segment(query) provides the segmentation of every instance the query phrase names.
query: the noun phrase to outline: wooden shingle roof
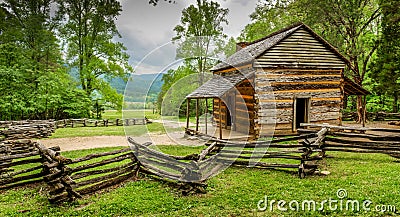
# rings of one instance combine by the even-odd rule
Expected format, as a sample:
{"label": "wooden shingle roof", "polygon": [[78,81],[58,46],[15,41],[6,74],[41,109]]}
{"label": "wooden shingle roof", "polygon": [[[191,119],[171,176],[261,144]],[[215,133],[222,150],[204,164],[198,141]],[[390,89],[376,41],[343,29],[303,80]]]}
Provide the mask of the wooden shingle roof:
{"label": "wooden shingle roof", "polygon": [[288,37],[297,30],[301,28],[305,29],[328,49],[338,56],[341,60],[342,59],[351,69],[352,67],[348,59],[343,56],[335,47],[330,44],[316,33],[309,27],[303,23],[300,22],[278,31],[258,40],[251,42],[245,43],[247,46],[233,54],[224,61],[217,65],[212,68],[211,71],[216,71],[228,68],[241,66],[242,65],[253,63],[256,58],[257,58],[277,44]]}
{"label": "wooden shingle roof", "polygon": [[369,95],[370,93],[370,92],[354,82],[347,77],[344,77],[344,90],[346,95]]}
{"label": "wooden shingle roof", "polygon": [[245,75],[239,72],[228,73],[227,75],[222,76],[218,75],[214,75],[213,78],[208,81],[201,86],[186,97],[187,98],[221,98],[224,94],[249,77],[254,74],[254,71],[250,71],[252,72],[249,72]]}

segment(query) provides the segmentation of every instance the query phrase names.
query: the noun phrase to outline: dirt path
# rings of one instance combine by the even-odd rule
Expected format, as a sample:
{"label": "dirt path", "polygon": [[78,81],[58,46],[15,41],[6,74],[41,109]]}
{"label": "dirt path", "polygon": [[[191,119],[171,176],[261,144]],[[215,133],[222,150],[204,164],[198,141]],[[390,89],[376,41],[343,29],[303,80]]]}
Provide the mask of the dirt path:
{"label": "dirt path", "polygon": [[[46,147],[59,146],[62,151],[66,151],[87,149],[107,147],[128,146],[127,140],[125,136],[95,136],[91,137],[78,137],[64,138],[48,139],[40,140],[40,143],[44,144]],[[183,132],[174,132],[167,135],[154,134],[132,137],[135,141],[141,144],[147,142],[151,142],[157,145],[175,145],[180,144],[193,146],[200,145],[204,143],[198,140],[189,140],[184,137]]]}

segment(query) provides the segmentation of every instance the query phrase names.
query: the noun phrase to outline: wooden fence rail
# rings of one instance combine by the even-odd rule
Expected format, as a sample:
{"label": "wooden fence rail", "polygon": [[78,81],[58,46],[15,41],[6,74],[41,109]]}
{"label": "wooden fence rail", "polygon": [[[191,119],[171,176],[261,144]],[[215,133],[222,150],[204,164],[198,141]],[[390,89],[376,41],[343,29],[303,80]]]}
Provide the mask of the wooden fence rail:
{"label": "wooden fence rail", "polygon": [[50,121],[46,123],[34,123],[22,125],[11,125],[6,128],[2,130],[0,130],[0,141],[9,140],[25,139],[40,138],[46,138],[50,136],[51,136],[51,134],[55,132],[55,123]]}
{"label": "wooden fence rail", "polygon": [[[44,160],[41,155],[40,151],[35,147],[35,143],[28,140],[21,140],[19,141],[9,141],[5,143],[0,144],[0,190],[8,189],[29,184],[37,183],[42,182],[45,175],[46,174],[43,169],[43,164]],[[60,151],[59,147],[54,147],[50,149],[53,151]]]}
{"label": "wooden fence rail", "polygon": [[254,167],[268,169],[274,168],[285,169],[296,169],[301,179],[305,177],[306,173],[310,173],[316,170],[318,165],[315,163],[322,159],[320,147],[328,129],[322,129],[320,132],[288,137],[284,138],[270,139],[266,141],[246,142],[236,142],[224,140],[220,140],[215,138],[209,138],[211,142],[215,143],[218,150],[212,153],[213,156],[219,156],[218,160],[221,162],[238,166]]}
{"label": "wooden fence rail", "polygon": [[[301,126],[305,126],[314,128],[324,128],[329,129],[326,137],[323,141],[321,148],[323,152],[332,151],[362,153],[377,153],[386,154],[390,155],[394,157],[400,157],[400,129],[372,128],[358,127],[351,127],[337,126],[322,124],[324,125],[314,124],[301,124]],[[299,130],[305,132],[310,132],[310,130]],[[384,135],[377,135],[376,132],[382,133]],[[376,133],[372,134],[374,132]]]}
{"label": "wooden fence rail", "polygon": [[[232,165],[242,167],[254,167],[266,169],[296,169],[301,178],[305,177],[306,173],[315,171],[319,165],[319,161],[325,157],[325,153],[333,151],[364,153],[383,153],[400,159],[400,135],[398,129],[368,128],[359,128],[325,125],[301,124],[312,128],[303,131],[303,135],[253,142],[241,142],[221,140],[210,137],[208,146],[200,152],[184,156],[176,156],[164,154],[149,147],[152,143],[138,144],[131,138],[127,138],[132,147],[103,153],[96,153],[74,159],[65,158],[60,153],[58,147],[48,148],[40,144],[27,140],[8,141],[0,144],[0,190],[8,189],[23,185],[45,181],[50,186],[48,199],[52,203],[57,203],[74,200],[128,180],[135,180],[142,174],[146,174],[162,180],[177,184],[184,194],[197,193],[206,193],[206,181],[222,168]],[[384,132],[385,135],[368,134],[369,132]]]}
{"label": "wooden fence rail", "polygon": [[68,119],[60,120],[56,121],[56,124],[57,128],[76,127],[98,127],[119,126],[126,126],[141,125],[145,125],[152,122],[147,119],[148,118],[128,118],[124,119],[117,119],[113,120],[105,119],[101,120],[89,119]]}
{"label": "wooden fence rail", "polygon": [[9,140],[25,139],[42,138],[46,138],[50,136],[54,133],[57,128],[74,127],[97,127],[120,126],[145,125],[152,122],[145,118],[128,118],[130,119],[102,120],[80,119],[68,119],[55,121],[53,120],[37,120],[15,121],[0,121],[0,128],[4,128],[0,132],[0,141]]}
{"label": "wooden fence rail", "polygon": [[[368,120],[372,121],[376,121],[393,120],[400,120],[400,113],[396,113],[378,112],[367,112],[366,115]],[[357,120],[357,113],[355,112],[344,112],[342,116],[343,120]]]}
{"label": "wooden fence rail", "polygon": [[[200,155],[196,154],[185,156],[170,156],[153,150],[147,147],[151,143],[146,143],[142,145],[133,142],[135,149],[130,148],[126,148],[109,152],[92,154],[74,159],[70,159],[62,156],[59,151],[59,147],[47,148],[42,144],[33,142],[29,140],[19,140],[0,144],[0,190],[4,190],[28,184],[37,183],[44,181],[49,187],[48,198],[50,203],[58,203],[66,201],[70,201],[81,198],[85,195],[94,193],[98,191],[118,184],[128,180],[136,180],[140,174],[149,174],[158,178],[179,184],[183,193],[187,194],[191,192],[205,192],[205,184],[201,182],[197,183],[185,183],[179,182],[178,176],[170,172],[166,172],[165,169],[159,169],[158,166],[162,166],[173,169],[187,179],[197,173],[193,171],[200,170],[196,164],[185,163],[184,160],[192,160],[208,154],[208,151],[203,151]],[[172,159],[179,160],[180,164],[174,166],[165,159]],[[185,171],[185,167],[190,168],[189,171]],[[134,140],[130,139],[131,144]],[[164,162],[159,161],[161,158]],[[136,157],[140,157],[140,161]]]}

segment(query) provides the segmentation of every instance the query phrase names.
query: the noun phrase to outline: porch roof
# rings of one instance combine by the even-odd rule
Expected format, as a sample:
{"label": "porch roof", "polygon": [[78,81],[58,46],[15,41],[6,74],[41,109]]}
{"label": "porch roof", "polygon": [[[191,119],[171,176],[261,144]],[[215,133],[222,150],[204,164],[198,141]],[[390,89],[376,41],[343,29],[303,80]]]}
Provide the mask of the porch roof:
{"label": "porch roof", "polygon": [[224,94],[249,77],[251,77],[249,76],[255,72],[252,72],[245,75],[244,75],[239,72],[235,72],[237,73],[229,73],[223,76],[218,75],[214,75],[213,78],[208,81],[194,91],[185,97],[188,99],[193,98],[221,98]]}
{"label": "porch roof", "polygon": [[366,95],[370,94],[370,92],[354,82],[352,80],[345,76],[344,81],[344,90],[346,95]]}

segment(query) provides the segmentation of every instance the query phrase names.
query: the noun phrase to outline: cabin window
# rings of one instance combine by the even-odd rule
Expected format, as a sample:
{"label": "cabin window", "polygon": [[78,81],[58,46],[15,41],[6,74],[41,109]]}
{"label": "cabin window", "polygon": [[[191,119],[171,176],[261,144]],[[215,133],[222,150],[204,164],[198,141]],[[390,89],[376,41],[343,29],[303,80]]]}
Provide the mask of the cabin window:
{"label": "cabin window", "polygon": [[293,131],[297,131],[298,128],[300,128],[300,124],[303,123],[309,123],[310,119],[309,116],[310,118],[309,112],[310,114],[310,106],[311,106],[310,102],[311,102],[310,98],[296,98],[294,99],[293,108]]}

